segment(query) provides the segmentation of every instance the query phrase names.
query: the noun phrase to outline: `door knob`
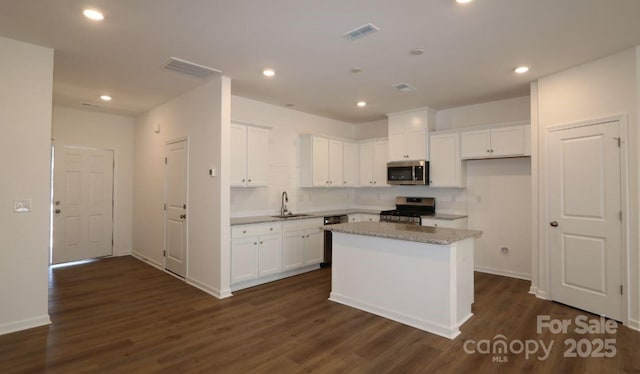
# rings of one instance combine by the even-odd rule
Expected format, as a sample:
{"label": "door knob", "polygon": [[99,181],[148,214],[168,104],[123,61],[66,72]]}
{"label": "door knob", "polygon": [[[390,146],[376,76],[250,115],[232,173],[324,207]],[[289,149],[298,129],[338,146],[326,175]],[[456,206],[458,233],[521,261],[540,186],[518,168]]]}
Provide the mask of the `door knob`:
{"label": "door knob", "polygon": [[551,223],[550,221],[550,226],[555,227],[556,227],[558,226],[558,222],[556,221],[552,221]]}
{"label": "door knob", "polygon": [[60,209],[56,209],[55,212],[56,214],[60,214],[61,212],[61,210]]}
{"label": "door knob", "polygon": [[181,215],[180,216],[181,219],[186,219],[186,214],[183,214]]}

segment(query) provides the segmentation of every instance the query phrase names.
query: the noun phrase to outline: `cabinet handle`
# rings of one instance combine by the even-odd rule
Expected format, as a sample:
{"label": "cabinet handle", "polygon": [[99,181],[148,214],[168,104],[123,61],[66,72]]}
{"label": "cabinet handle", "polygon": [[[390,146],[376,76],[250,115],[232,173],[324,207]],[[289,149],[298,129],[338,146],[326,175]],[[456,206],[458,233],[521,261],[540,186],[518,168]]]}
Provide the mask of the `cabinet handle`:
{"label": "cabinet handle", "polygon": [[246,230],[243,230],[242,233],[245,234],[246,232]]}
{"label": "cabinet handle", "polygon": [[377,184],[377,181],[374,181],[373,184]]}
{"label": "cabinet handle", "polygon": [[250,179],[248,179],[249,184],[252,180]]}
{"label": "cabinet handle", "polygon": [[301,238],[304,238],[306,236],[302,235]]}
{"label": "cabinet handle", "polygon": [[343,181],[343,184],[347,184],[347,181]]}
{"label": "cabinet handle", "polygon": [[273,231],[273,227],[272,228],[271,226],[270,231]]}
{"label": "cabinet handle", "polygon": [[254,242],[254,245],[257,245],[257,242]]}
{"label": "cabinet handle", "polygon": [[491,149],[491,153],[495,152],[493,151],[495,150]]}
{"label": "cabinet handle", "polygon": [[263,241],[260,241],[260,244],[263,244]]}
{"label": "cabinet handle", "polygon": [[492,151],[489,149],[487,149],[488,154],[490,152]]}
{"label": "cabinet handle", "polygon": [[242,182],[245,182],[247,180],[243,179],[242,178]]}

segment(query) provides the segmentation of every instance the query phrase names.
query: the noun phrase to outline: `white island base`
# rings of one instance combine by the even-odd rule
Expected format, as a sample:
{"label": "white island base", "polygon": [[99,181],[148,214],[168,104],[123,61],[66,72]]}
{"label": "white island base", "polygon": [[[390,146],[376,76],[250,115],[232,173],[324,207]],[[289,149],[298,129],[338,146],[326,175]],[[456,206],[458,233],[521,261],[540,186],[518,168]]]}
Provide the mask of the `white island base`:
{"label": "white island base", "polygon": [[384,317],[416,328],[448,338],[453,339],[460,334],[459,327],[472,316],[471,307],[474,300],[473,259],[474,239],[470,238],[444,245],[417,242],[343,233],[333,231],[333,240],[332,282],[330,300]]}

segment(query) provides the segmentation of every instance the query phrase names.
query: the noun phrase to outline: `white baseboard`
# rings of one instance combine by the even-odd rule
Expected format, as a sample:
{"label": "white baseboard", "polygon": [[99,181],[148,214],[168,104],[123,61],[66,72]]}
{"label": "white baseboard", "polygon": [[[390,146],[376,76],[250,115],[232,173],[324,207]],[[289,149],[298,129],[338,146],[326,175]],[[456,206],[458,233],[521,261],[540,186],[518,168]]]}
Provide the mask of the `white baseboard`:
{"label": "white baseboard", "polygon": [[[399,322],[403,324],[453,340],[460,334],[458,327],[467,321],[463,320],[459,325],[446,326],[430,321],[396,312],[348,297],[331,292],[329,300],[380,316]],[[470,314],[467,318],[471,318]]]}
{"label": "white baseboard", "polygon": [[192,278],[187,278],[186,283],[203,291],[219,299],[226,298],[232,296],[230,289],[224,290],[220,290],[214,287],[208,285],[203,282],[197,280]]}
{"label": "white baseboard", "polygon": [[631,329],[636,331],[640,331],[640,321],[632,319],[629,319],[627,327]]}
{"label": "white baseboard", "polygon": [[116,252],[112,255],[115,257],[119,257],[123,256],[132,255],[132,251],[130,250],[126,251],[122,251]]}
{"label": "white baseboard", "polygon": [[28,329],[47,325],[52,324],[48,314],[36,317],[7,323],[0,325],[0,335],[8,334],[10,333]]}
{"label": "white baseboard", "polygon": [[485,273],[496,275],[509,277],[514,278],[531,281],[531,275],[529,274],[518,272],[506,270],[492,268],[480,266],[475,266],[475,271]]}
{"label": "white baseboard", "polygon": [[139,253],[134,250],[134,251],[131,252],[131,255],[141,261],[147,263],[152,266],[160,270],[164,270],[162,264],[143,255]]}

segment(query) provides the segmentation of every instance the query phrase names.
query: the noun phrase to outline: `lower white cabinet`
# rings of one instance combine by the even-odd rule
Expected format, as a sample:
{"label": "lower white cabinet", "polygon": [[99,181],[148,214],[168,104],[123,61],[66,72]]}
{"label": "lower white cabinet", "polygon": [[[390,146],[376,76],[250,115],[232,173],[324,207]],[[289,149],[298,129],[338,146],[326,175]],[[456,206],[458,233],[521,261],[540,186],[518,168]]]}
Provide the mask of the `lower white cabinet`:
{"label": "lower white cabinet", "polygon": [[379,214],[357,213],[353,214],[349,214],[348,217],[348,222],[360,222],[365,221],[378,222],[379,220]]}
{"label": "lower white cabinet", "polygon": [[263,276],[279,273],[281,269],[282,235],[282,223],[278,222],[274,223],[236,226],[232,227],[231,255],[231,283],[238,283],[253,280]]}
{"label": "lower white cabinet", "polygon": [[324,237],[322,217],[311,219],[232,226],[231,231],[231,289],[235,290],[253,286],[314,269],[313,265],[319,265],[323,259]]}
{"label": "lower white cabinet", "polygon": [[286,271],[321,263],[323,258],[324,237],[323,234],[323,219],[311,219],[313,220],[290,221],[283,224],[282,270]]}
{"label": "lower white cabinet", "polygon": [[450,228],[457,229],[467,229],[467,219],[465,216],[464,218],[452,219],[446,219],[426,218],[428,219],[422,218],[421,221],[421,226],[429,226]]}

